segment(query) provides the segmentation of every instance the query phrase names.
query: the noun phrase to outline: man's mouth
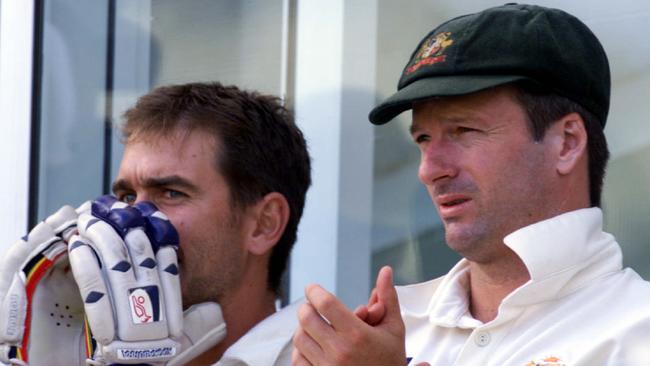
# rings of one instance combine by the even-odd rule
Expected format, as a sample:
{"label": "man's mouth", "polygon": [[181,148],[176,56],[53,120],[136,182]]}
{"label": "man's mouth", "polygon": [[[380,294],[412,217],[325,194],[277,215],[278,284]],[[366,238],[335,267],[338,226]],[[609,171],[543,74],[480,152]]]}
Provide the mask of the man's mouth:
{"label": "man's mouth", "polygon": [[446,207],[450,207],[461,204],[470,200],[467,198],[458,198],[460,199],[456,199],[449,201],[441,203],[441,206]]}
{"label": "man's mouth", "polygon": [[446,220],[458,217],[465,214],[468,207],[468,202],[472,201],[469,197],[460,195],[448,195],[446,196],[442,196],[437,199],[438,209],[441,218]]}

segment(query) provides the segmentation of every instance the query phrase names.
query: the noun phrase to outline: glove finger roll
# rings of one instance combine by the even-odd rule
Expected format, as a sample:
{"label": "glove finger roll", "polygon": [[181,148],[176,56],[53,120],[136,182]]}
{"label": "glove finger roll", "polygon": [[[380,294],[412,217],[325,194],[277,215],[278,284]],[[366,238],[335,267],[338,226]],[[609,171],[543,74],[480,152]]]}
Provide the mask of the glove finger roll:
{"label": "glove finger roll", "polygon": [[115,337],[115,319],[110,300],[110,296],[102,272],[102,268],[97,256],[92,248],[84,238],[76,235],[72,237],[72,243],[69,247],[69,258],[73,274],[79,288],[87,315],[88,322],[93,333],[94,338],[101,344],[109,344]]}
{"label": "glove finger roll", "polygon": [[47,247],[53,242],[59,240],[50,226],[46,222],[42,222],[31,230],[29,234],[19,240],[11,246],[0,262],[0,299],[3,299],[9,286],[11,285],[15,273],[32,257],[40,252],[35,250],[38,246]]}
{"label": "glove finger roll", "polygon": [[179,245],[179,240],[178,233],[165,214],[160,211],[151,202],[140,202],[134,206],[142,213],[145,220],[145,230],[153,248],[156,253],[156,257],[158,264],[158,272],[163,294],[169,332],[172,337],[177,337],[182,334],[183,320],[182,300],[176,251]]}
{"label": "glove finger roll", "polygon": [[44,221],[52,228],[55,233],[67,242],[68,242],[70,236],[76,232],[76,227],[77,219],[78,215],[74,208],[66,205],[60,208],[57,212],[53,214]]}
{"label": "glove finger roll", "polygon": [[159,282],[157,270],[157,264],[152,247],[147,236],[142,228],[136,228],[127,233],[124,240],[125,242],[133,264],[134,273],[136,280],[139,285],[157,285]]}
{"label": "glove finger roll", "polygon": [[158,269],[165,300],[165,307],[169,332],[172,337],[177,337],[182,334],[183,326],[183,315],[182,296],[180,286],[180,280],[177,261],[176,251],[170,246],[165,246],[160,249],[157,254],[157,259],[159,264]]}

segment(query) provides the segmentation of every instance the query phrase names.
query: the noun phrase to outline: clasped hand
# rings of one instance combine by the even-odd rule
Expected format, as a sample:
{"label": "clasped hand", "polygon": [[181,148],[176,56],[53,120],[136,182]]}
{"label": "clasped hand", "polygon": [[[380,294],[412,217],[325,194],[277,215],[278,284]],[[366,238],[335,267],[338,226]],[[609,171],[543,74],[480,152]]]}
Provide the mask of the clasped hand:
{"label": "clasped hand", "polygon": [[317,285],[308,286],[305,292],[308,302],[302,305],[299,311],[299,327],[294,336],[294,350],[291,363],[296,366],[311,365],[317,366],[334,365],[341,366],[346,365],[399,366],[406,365],[405,344],[405,327],[401,317],[397,295],[392,278],[392,269],[384,266],[378,274],[376,286],[371,295],[367,305],[360,306],[352,312],[333,295]]}

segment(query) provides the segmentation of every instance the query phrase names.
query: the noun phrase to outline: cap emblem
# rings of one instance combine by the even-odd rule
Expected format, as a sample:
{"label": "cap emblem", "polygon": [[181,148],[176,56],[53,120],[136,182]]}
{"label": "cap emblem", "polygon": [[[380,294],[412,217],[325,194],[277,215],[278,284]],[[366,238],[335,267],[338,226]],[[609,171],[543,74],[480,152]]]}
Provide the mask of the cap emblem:
{"label": "cap emblem", "polygon": [[407,74],[414,72],[422,66],[425,65],[432,65],[446,60],[446,55],[443,54],[446,48],[454,43],[453,39],[450,40],[451,32],[443,32],[430,36],[421,46],[413,61],[413,64],[407,68],[406,73]]}

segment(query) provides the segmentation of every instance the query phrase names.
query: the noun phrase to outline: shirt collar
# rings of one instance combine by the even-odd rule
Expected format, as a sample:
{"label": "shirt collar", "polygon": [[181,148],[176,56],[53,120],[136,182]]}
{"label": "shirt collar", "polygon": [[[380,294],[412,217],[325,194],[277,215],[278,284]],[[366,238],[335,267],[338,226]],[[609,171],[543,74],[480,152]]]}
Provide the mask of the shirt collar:
{"label": "shirt collar", "polygon": [[504,243],[514,251],[522,260],[526,266],[534,282],[573,265],[592,255],[592,253],[601,251],[607,244],[607,240],[603,241],[601,237],[609,235],[601,231],[602,223],[602,214],[599,208],[592,208],[573,211],[522,228],[510,234],[504,238]]}
{"label": "shirt collar", "polygon": [[[622,265],[622,256],[620,248],[611,235],[602,231],[602,211],[598,208],[589,208],[569,212],[522,228],[504,237],[504,243],[514,251],[523,261],[531,276],[531,280],[513,292],[505,298],[499,310],[500,317],[503,312],[503,306],[523,306],[544,301],[562,296],[575,290],[596,277],[621,269]],[[442,280],[438,280],[435,286],[431,286],[430,282],[405,287],[400,290],[400,302],[405,319],[428,317],[430,322],[447,327],[473,328],[483,324],[469,315],[468,306],[469,289],[467,282],[468,261],[462,258]],[[422,299],[431,299],[422,307]]]}
{"label": "shirt collar", "polygon": [[622,265],[622,252],[612,235],[602,231],[602,211],[595,207],[568,212],[520,229],[505,237],[504,241],[523,261],[531,276],[531,280],[510,294],[503,302],[513,305],[525,305],[563,296],[576,290],[590,280],[621,269]]}
{"label": "shirt collar", "polygon": [[273,365],[277,358],[287,345],[291,343],[293,335],[298,324],[297,313],[297,309],[305,300],[299,300],[282,309],[271,315],[255,326],[228,348],[217,365],[226,365],[230,364],[234,361],[242,362],[247,365]]}
{"label": "shirt collar", "polygon": [[431,323],[441,326],[446,327],[475,328],[483,323],[471,317],[469,310],[469,286],[468,277],[469,261],[462,259],[443,277],[426,282],[410,285],[396,287],[399,299],[402,317],[408,329],[411,323],[416,324],[427,317]]}
{"label": "shirt collar", "polygon": [[462,260],[448,274],[446,280],[441,285],[441,289],[445,295],[440,298],[439,301],[432,301],[430,304],[430,320],[441,326],[452,327],[456,327],[468,329],[480,326],[482,322],[472,317],[469,311],[469,268],[467,260]]}

